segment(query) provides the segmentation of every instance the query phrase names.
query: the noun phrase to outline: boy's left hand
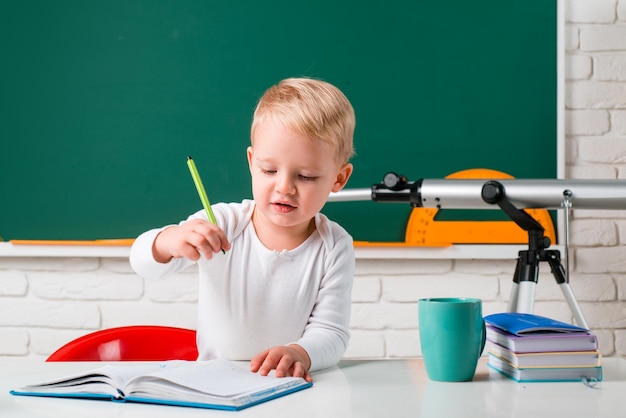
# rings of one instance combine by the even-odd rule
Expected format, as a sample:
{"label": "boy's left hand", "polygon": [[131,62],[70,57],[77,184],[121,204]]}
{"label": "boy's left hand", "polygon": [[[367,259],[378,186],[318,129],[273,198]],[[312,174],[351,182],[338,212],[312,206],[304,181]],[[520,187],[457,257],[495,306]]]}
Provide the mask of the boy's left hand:
{"label": "boy's left hand", "polygon": [[268,375],[271,370],[276,369],[276,377],[286,377],[290,376],[297,377],[303,377],[307,382],[311,382],[312,378],[308,370],[310,366],[310,360],[307,352],[300,346],[296,344],[292,344],[287,346],[279,346],[268,349],[256,355],[251,361],[251,372],[257,372],[264,376]]}

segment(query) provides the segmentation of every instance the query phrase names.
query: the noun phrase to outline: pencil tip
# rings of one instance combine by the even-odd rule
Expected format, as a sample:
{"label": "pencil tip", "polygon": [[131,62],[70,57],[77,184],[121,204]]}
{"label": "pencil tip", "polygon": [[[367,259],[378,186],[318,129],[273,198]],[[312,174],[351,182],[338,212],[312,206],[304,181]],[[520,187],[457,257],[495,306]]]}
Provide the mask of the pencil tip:
{"label": "pencil tip", "polygon": [[191,160],[192,158],[193,157],[189,156],[188,155],[187,160]]}

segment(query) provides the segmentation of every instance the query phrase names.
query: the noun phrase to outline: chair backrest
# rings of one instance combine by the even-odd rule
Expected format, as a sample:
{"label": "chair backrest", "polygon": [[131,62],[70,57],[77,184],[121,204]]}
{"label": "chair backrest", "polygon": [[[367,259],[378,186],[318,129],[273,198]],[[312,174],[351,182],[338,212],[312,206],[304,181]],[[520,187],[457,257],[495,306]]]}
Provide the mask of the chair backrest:
{"label": "chair backrest", "polygon": [[96,331],[73,340],[61,347],[48,357],[47,361],[51,362],[56,361],[158,361],[179,359],[184,360],[196,360],[198,355],[196,343],[196,330],[165,326],[147,325],[134,325]]}

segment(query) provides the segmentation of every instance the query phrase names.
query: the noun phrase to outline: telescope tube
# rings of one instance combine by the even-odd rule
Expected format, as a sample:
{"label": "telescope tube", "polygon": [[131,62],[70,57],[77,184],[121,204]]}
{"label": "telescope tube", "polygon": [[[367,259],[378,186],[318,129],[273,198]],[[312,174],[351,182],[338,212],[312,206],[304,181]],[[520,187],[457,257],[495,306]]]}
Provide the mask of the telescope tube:
{"label": "telescope tube", "polygon": [[[626,180],[570,179],[492,179],[503,186],[506,198],[519,209],[528,208],[562,209],[564,200],[564,193],[570,192],[571,209],[626,210]],[[403,190],[392,190],[381,184],[376,184],[369,188],[346,189],[330,195],[328,201],[331,202],[371,200],[377,202],[409,203],[416,207],[450,209],[500,209],[497,205],[487,203],[482,198],[482,188],[490,179],[419,179],[414,182],[408,182]]]}

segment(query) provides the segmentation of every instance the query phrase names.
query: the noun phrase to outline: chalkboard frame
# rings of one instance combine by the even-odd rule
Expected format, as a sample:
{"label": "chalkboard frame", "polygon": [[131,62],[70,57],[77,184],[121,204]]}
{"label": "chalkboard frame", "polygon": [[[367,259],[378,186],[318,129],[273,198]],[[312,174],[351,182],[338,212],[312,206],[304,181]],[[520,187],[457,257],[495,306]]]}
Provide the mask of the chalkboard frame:
{"label": "chalkboard frame", "polygon": [[[65,66],[55,64],[55,56],[45,54],[45,50],[57,51],[46,41],[71,42],[79,38],[77,33],[63,32],[45,10],[33,22],[30,13],[34,7],[44,8],[46,2],[30,0],[11,10],[29,12],[30,25],[21,27],[15,12],[4,14],[17,22],[4,26],[2,50],[18,64],[3,83],[9,93],[3,100],[4,157],[0,163],[0,176],[5,184],[0,221],[0,235],[5,239],[98,239],[131,237],[150,227],[176,222],[201,207],[185,167],[186,154],[194,155],[213,201],[234,201],[249,197],[244,191],[249,189],[245,159],[249,121],[254,103],[264,88],[286,76],[305,75],[327,79],[342,88],[355,104],[357,116],[355,175],[347,187],[363,187],[380,180],[386,170],[399,170],[408,176],[441,177],[458,169],[475,168],[463,166],[421,171],[419,165],[393,164],[394,157],[382,158],[383,164],[370,164],[367,159],[372,155],[385,155],[384,147],[393,142],[395,132],[386,133],[386,127],[416,117],[406,106],[379,124],[371,124],[371,116],[386,105],[370,105],[368,97],[387,97],[384,83],[349,76],[343,72],[334,73],[320,64],[316,67],[288,66],[265,73],[237,101],[220,91],[219,100],[207,106],[210,96],[199,92],[217,92],[219,86],[201,78],[197,72],[194,82],[177,89],[174,82],[180,78],[165,79],[156,75],[144,83],[123,72],[124,60],[109,63],[105,60],[107,48],[148,37],[146,33],[132,30],[131,22],[121,23],[114,12],[130,7],[123,2],[111,2],[106,6],[100,4],[91,12],[115,27],[105,34],[117,37],[108,41],[103,33],[95,35],[101,54],[89,54],[90,49],[83,46],[67,53]],[[394,241],[401,239],[409,208],[385,207],[372,203],[338,207],[329,203],[324,211],[346,226],[356,239]],[[103,95],[105,88],[94,79],[76,83],[86,56],[91,57],[92,65],[105,66],[121,76],[114,80],[121,88]],[[554,110],[555,150],[550,152],[553,176],[562,176],[562,89],[556,88]],[[99,113],[114,113],[114,120],[121,128],[113,140],[103,125],[95,126],[81,117]],[[107,96],[108,103],[123,103],[118,113],[105,103],[72,101],[58,103],[53,100],[73,90],[80,90],[83,98]],[[142,160],[143,151],[128,161],[102,158],[113,147],[121,156],[138,137],[151,161]],[[152,102],[149,83],[157,84],[174,96],[178,94],[185,99],[175,104]],[[204,121],[207,112],[235,108],[233,119],[219,118],[219,129]],[[185,38],[185,30],[163,25],[152,34],[174,41]],[[169,51],[180,54],[181,64],[175,67],[177,77],[183,77],[194,62],[182,49]],[[149,153],[151,136],[163,132],[173,140]],[[82,2],[56,2],[56,7],[68,6],[68,23],[81,16],[76,9]],[[224,155],[218,146],[230,141],[236,136],[242,146]],[[34,27],[60,30],[56,36],[33,35],[25,32]],[[392,68],[382,79],[389,84],[395,71],[391,61],[382,68]],[[118,48],[127,60],[138,59],[131,49]],[[245,59],[234,53],[230,58],[233,65],[246,65]],[[149,119],[149,128],[136,126],[138,115]],[[178,11],[172,2],[163,1],[164,10]],[[21,95],[21,90],[28,82],[33,94]],[[380,13],[382,18],[392,16],[391,6]],[[139,69],[148,72],[152,63],[148,59]],[[42,67],[52,75],[47,80],[39,74]],[[245,47],[243,38],[231,40],[241,48]],[[169,174],[160,178],[157,173],[165,167]],[[508,171],[504,166],[503,170],[522,178],[531,176]],[[349,10],[339,10],[337,16],[349,16]],[[440,153],[431,153],[428,159],[442,158]],[[401,146],[395,152],[399,157],[406,152]],[[76,132],[81,133],[68,142],[63,141]],[[88,29],[91,22],[83,22],[81,28]],[[559,86],[563,79],[561,74],[554,83]],[[563,10],[560,0],[553,7]],[[362,58],[368,51],[360,51],[358,57]],[[350,224],[354,219],[359,223],[356,227]],[[532,149],[539,156],[543,150]],[[336,17],[337,25],[345,23]],[[167,119],[173,113],[180,117]],[[132,174],[116,176],[119,172]]]}

